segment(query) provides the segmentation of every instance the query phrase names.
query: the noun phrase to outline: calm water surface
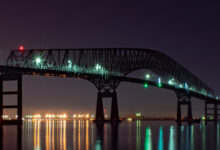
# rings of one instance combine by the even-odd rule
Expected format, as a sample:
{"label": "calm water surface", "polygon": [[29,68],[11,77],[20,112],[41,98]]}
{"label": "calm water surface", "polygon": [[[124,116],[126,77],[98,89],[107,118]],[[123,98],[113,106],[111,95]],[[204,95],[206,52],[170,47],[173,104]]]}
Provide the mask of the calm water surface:
{"label": "calm water surface", "polygon": [[123,122],[117,126],[117,125],[106,124],[102,125],[97,125],[90,121],[25,121],[21,130],[18,126],[3,126],[1,132],[0,149],[7,150],[14,150],[18,149],[31,150],[59,150],[57,149],[66,150],[106,150],[110,149],[119,150],[207,150],[220,150],[220,133],[219,124],[211,124],[206,125],[202,123],[190,126],[187,125],[177,126],[175,122],[143,121]]}

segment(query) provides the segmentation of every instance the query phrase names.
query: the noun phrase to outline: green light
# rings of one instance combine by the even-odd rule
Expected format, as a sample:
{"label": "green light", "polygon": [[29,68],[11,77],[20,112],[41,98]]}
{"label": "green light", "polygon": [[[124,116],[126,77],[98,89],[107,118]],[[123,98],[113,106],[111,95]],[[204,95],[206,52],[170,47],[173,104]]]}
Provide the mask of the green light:
{"label": "green light", "polygon": [[144,150],[152,150],[153,149],[152,146],[153,146],[152,143],[152,138],[151,131],[150,127],[147,127],[146,129],[146,133],[144,146]]}
{"label": "green light", "polygon": [[158,87],[162,87],[162,84],[160,83],[159,82]]}
{"label": "green light", "polygon": [[203,115],[202,120],[205,120],[205,117]]}
{"label": "green light", "polygon": [[148,84],[146,82],[144,85],[144,88],[148,88]]}
{"label": "green light", "polygon": [[163,135],[163,127],[160,127],[159,134],[158,148],[158,150],[163,150],[164,148]]}
{"label": "green light", "polygon": [[158,87],[162,87],[161,78],[158,78]]}

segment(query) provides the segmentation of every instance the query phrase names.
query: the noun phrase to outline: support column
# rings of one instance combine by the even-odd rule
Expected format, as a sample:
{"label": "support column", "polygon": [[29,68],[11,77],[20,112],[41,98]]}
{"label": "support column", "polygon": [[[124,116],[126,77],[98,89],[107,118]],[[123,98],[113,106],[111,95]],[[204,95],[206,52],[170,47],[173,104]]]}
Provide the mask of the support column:
{"label": "support column", "polygon": [[104,117],[103,106],[101,92],[99,91],[97,96],[97,100],[96,115],[96,120],[94,121],[103,121],[104,122],[105,121]]}
{"label": "support column", "polygon": [[188,122],[190,125],[193,121],[192,112],[191,104],[191,100],[189,100],[187,106],[188,104],[188,115],[187,120],[188,118]]}
{"label": "support column", "polygon": [[209,121],[215,121],[213,122],[217,123],[219,115],[220,115],[219,111],[220,109],[218,107],[220,104],[217,100],[216,102],[206,100],[205,105],[205,111],[206,123]]}
{"label": "support column", "polygon": [[[0,123],[5,124],[22,124],[22,74],[1,74],[0,77]],[[17,109],[17,117],[16,119],[8,120],[3,120],[3,110],[6,109]],[[3,105],[3,101],[4,95],[16,95],[17,97],[17,104],[15,105]],[[16,81],[17,83],[17,90],[15,91],[4,91],[4,87],[3,84],[4,80],[5,82],[10,81]]]}
{"label": "support column", "polygon": [[207,113],[207,101],[205,101],[205,123],[207,123],[208,116]]}
{"label": "support column", "polygon": [[217,105],[218,104],[214,103],[214,119],[215,123],[216,123],[218,119],[218,114]]}
{"label": "support column", "polygon": [[17,148],[18,150],[22,150],[22,132],[23,128],[22,130],[22,126],[23,125],[19,124],[17,126]]}
{"label": "support column", "polygon": [[1,74],[0,76],[0,124],[4,123],[3,122],[3,79]]}
{"label": "support column", "polygon": [[178,98],[177,107],[177,118],[176,120],[178,124],[180,124],[182,120],[181,119],[181,106],[183,105],[187,105],[188,108],[186,109],[188,110],[187,113],[187,120],[186,120],[190,125],[193,121],[192,112],[191,102],[191,99],[190,94],[189,96],[187,92],[176,92]]}
{"label": "support column", "polygon": [[112,99],[111,114],[111,116],[110,120],[113,121],[119,121],[118,107],[117,98],[117,94],[114,90],[113,94]]}
{"label": "support column", "polygon": [[176,119],[177,123],[181,123],[181,105],[179,100],[178,99],[177,106],[177,121]]}
{"label": "support column", "polygon": [[18,87],[17,102],[18,107],[17,110],[17,114],[18,118],[17,118],[19,123],[23,122],[22,121],[22,75],[19,75],[18,78]]}

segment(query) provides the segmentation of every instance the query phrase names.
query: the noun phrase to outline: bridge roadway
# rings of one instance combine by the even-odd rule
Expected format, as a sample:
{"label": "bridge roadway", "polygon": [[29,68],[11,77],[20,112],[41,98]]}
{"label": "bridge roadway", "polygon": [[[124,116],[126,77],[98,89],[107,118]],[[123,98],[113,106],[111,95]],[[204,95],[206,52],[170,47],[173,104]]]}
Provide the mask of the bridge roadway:
{"label": "bridge roadway", "polygon": [[[28,68],[14,67],[8,66],[4,66],[0,65],[0,72],[11,73],[18,73],[24,75],[31,75],[48,76],[52,76],[64,78],[66,77],[75,78],[87,79],[91,76],[98,78],[102,76],[102,75],[86,73],[82,73],[78,74],[73,72],[64,71],[54,70],[36,69]],[[175,92],[185,92],[192,97],[198,98],[202,100],[214,103],[219,103],[220,105],[220,100],[218,100],[215,98],[207,96],[204,95],[193,91],[187,91],[183,88],[178,88],[174,86],[167,84],[163,83],[162,87],[159,88],[161,88],[171,90]],[[119,80],[123,82],[129,82],[136,83],[144,85],[146,83],[151,86],[158,87],[158,83],[157,82],[140,79],[128,77],[116,76],[109,76],[108,79],[115,79]]]}
{"label": "bridge roadway", "polygon": [[[122,82],[128,82],[140,84],[144,85],[146,83],[150,86],[152,86],[165,89],[174,91],[176,93],[185,93],[187,98],[189,98],[189,101],[184,98],[182,101],[182,97],[181,95],[178,99],[181,101],[178,101],[177,108],[177,121],[181,123],[181,105],[187,105],[188,107],[188,121],[192,123],[191,99],[191,97],[198,98],[204,101],[205,101],[205,113],[206,119],[209,115],[213,115],[214,120],[218,120],[218,106],[220,105],[220,101],[212,97],[207,96],[193,91],[187,91],[183,88],[178,88],[174,86],[167,84],[163,83],[161,87],[158,87],[158,83],[153,81],[149,81],[135,78],[118,76],[108,76],[107,79],[116,80],[118,80]],[[79,78],[87,80],[92,77],[93,78],[103,78],[103,76],[98,74],[82,73],[76,73],[72,72],[55,70],[43,69],[14,67],[8,66],[4,66],[0,65],[0,71],[2,75],[5,74],[8,76],[2,76],[2,81],[6,80],[14,80],[13,78],[13,74],[27,75],[42,76],[48,76],[66,78],[64,77],[75,78]],[[117,96],[116,96],[115,100],[111,93],[105,93],[107,92],[99,94],[98,95],[96,114],[96,118],[98,121],[103,120],[103,105],[101,101],[100,103],[99,97],[112,97],[112,112],[113,116],[112,115],[113,120],[115,120],[119,119],[118,115]],[[20,106],[4,106],[2,105],[1,109],[8,108],[17,108],[18,110],[18,114],[22,115],[22,87],[20,84],[20,102],[18,101],[18,105],[20,104]],[[2,86],[2,91],[1,96],[2,98],[4,94],[18,94],[18,98],[19,96],[19,91],[8,92],[4,92]],[[208,109],[211,109],[207,107],[209,104],[213,104],[214,106],[213,110],[213,114],[208,114]],[[12,78],[10,77],[12,74]]]}

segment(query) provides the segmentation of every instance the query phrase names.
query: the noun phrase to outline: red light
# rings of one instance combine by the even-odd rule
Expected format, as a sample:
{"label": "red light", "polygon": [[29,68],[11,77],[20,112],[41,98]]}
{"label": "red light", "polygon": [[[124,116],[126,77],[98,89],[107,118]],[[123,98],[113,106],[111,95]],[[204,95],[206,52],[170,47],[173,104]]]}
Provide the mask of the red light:
{"label": "red light", "polygon": [[21,45],[19,48],[20,51],[23,51],[24,49],[23,45],[22,47]]}

